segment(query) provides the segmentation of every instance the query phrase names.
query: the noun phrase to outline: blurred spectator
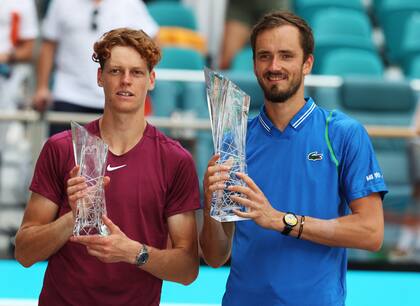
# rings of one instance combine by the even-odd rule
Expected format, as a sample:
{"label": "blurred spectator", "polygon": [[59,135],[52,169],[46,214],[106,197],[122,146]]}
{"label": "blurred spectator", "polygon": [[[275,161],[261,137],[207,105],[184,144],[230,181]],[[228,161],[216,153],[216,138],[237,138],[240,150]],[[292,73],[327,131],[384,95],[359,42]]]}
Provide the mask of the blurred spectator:
{"label": "blurred spectator", "polygon": [[275,10],[290,10],[290,0],[251,0],[247,1],[237,0],[229,0],[226,15],[226,19],[221,51],[219,65],[219,69],[228,69],[235,54],[243,48],[249,41],[251,26],[257,22],[261,16],[270,11]]}
{"label": "blurred spectator", "polygon": [[415,116],[415,129],[417,136],[416,138],[409,142],[409,158],[410,168],[413,190],[412,203],[410,203],[404,216],[400,236],[395,249],[391,253],[389,258],[393,261],[415,261],[420,262],[420,103]]}
{"label": "blurred spectator", "polygon": [[13,71],[14,66],[18,63],[27,62],[31,61],[34,41],[38,33],[36,10],[34,0],[23,0],[19,1],[11,0],[0,0],[0,90],[0,109],[5,109],[14,108],[16,101],[10,101],[14,93],[10,92],[10,84],[16,80]]}
{"label": "blurred spectator", "polygon": [[[110,0],[51,0],[48,9],[47,13],[42,25],[42,45],[37,67],[37,85],[33,103],[34,108],[40,111],[46,110],[52,102],[53,111],[93,113],[102,113],[104,98],[102,90],[96,83],[97,66],[91,60],[91,46],[102,34],[114,28],[125,27],[144,30],[149,36],[153,37],[157,34],[158,26],[149,14],[144,3],[139,0],[122,0],[118,1]],[[50,128],[51,135],[69,128],[68,124],[53,124]],[[49,87],[52,83],[52,95]],[[55,70],[52,78],[53,66]]]}
{"label": "blurred spectator", "polygon": [[[38,34],[37,20],[35,4],[33,0],[0,0],[0,111],[17,109],[18,103],[21,103],[22,95],[21,88],[22,82],[29,74],[30,70],[18,64],[31,61],[34,41]],[[0,121],[0,154],[5,145],[5,136],[10,125]]]}

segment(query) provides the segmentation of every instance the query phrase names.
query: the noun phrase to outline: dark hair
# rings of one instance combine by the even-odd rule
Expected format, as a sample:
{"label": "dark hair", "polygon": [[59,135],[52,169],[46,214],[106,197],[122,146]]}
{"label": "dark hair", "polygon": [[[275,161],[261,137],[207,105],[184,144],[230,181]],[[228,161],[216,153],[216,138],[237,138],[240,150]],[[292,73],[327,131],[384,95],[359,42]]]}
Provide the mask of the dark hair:
{"label": "dark hair", "polygon": [[312,30],[305,20],[294,14],[288,11],[274,11],[276,12],[271,12],[263,16],[259,21],[252,29],[251,37],[250,37],[253,54],[253,58],[255,58],[255,53],[256,41],[259,34],[263,31],[279,27],[285,25],[290,25],[294,26],[299,30],[300,36],[300,43],[303,50],[304,56],[304,62],[310,54],[313,54],[314,46],[314,40]]}
{"label": "dark hair", "polygon": [[144,31],[127,28],[118,28],[105,33],[94,45],[94,52],[92,56],[93,61],[98,62],[103,70],[106,60],[110,57],[112,48],[116,46],[127,46],[135,49],[147,63],[150,72],[161,59],[161,51],[157,45]]}

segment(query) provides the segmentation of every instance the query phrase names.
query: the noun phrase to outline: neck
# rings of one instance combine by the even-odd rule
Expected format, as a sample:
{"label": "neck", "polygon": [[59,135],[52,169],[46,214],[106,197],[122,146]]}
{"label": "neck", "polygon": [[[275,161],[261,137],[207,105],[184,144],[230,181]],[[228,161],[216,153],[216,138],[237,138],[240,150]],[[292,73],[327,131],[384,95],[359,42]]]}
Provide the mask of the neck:
{"label": "neck", "polygon": [[104,114],[100,120],[99,125],[101,137],[108,145],[111,152],[116,155],[121,155],[127,152],[135,146],[142,138],[146,125],[146,121],[144,117],[144,113],[128,114],[116,114],[108,111],[105,107]]}
{"label": "neck", "polygon": [[265,106],[266,112],[268,117],[271,121],[280,131],[284,131],[287,126],[291,120],[305,104],[306,102],[304,98],[303,91],[300,95],[298,91],[293,97],[282,103],[274,103],[270,101],[265,100]]}

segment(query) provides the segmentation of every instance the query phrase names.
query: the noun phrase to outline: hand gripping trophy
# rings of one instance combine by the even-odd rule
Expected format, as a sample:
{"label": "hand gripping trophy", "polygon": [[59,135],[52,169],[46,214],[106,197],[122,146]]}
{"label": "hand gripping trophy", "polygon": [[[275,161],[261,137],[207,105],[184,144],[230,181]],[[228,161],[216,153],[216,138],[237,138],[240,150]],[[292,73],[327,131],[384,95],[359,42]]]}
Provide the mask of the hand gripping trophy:
{"label": "hand gripping trophy", "polygon": [[217,163],[229,165],[231,168],[229,173],[230,177],[226,184],[226,189],[213,193],[210,214],[212,217],[220,222],[226,222],[244,220],[244,219],[234,214],[233,210],[237,210],[246,211],[243,206],[233,201],[230,196],[238,194],[228,190],[227,187],[233,185],[246,185],[243,181],[236,176],[236,172],[241,172],[246,173],[245,147],[246,139],[247,121],[250,101],[250,97],[231,81],[219,74],[206,68],[205,73],[207,100],[209,109],[212,133],[215,153],[221,155]]}
{"label": "hand gripping trophy", "polygon": [[103,235],[107,235],[108,231],[102,220],[102,215],[106,214],[106,207],[103,180],[108,149],[108,145],[103,142],[100,138],[91,134],[83,127],[75,122],[71,122],[72,138],[75,161],[76,165],[80,166],[80,175],[84,177],[88,186],[87,195],[83,198],[77,201],[76,219],[73,231],[73,235],[77,236],[84,235],[93,235],[98,234]]}

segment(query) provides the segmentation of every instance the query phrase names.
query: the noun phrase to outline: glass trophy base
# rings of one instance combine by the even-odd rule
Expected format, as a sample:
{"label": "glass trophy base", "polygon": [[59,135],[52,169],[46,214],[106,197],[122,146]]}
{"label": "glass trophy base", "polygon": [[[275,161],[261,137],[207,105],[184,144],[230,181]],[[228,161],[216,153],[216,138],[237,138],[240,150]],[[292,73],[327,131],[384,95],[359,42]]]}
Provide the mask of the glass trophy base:
{"label": "glass trophy base", "polygon": [[219,222],[233,222],[240,221],[249,220],[251,219],[247,218],[240,217],[236,215],[212,215],[211,217]]}
{"label": "glass trophy base", "polygon": [[87,226],[83,227],[76,227],[73,232],[74,237],[75,236],[79,236],[94,235],[107,236],[110,234],[108,228],[105,224],[101,224],[103,225],[100,225],[99,229],[96,227]]}
{"label": "glass trophy base", "polygon": [[244,218],[237,215],[232,211],[232,209],[241,210],[239,211],[244,211],[244,207],[240,206],[236,207],[228,207],[230,208],[224,210],[222,209],[212,209],[210,213],[210,216],[214,219],[220,222],[233,222],[247,220],[251,220],[248,218]]}

